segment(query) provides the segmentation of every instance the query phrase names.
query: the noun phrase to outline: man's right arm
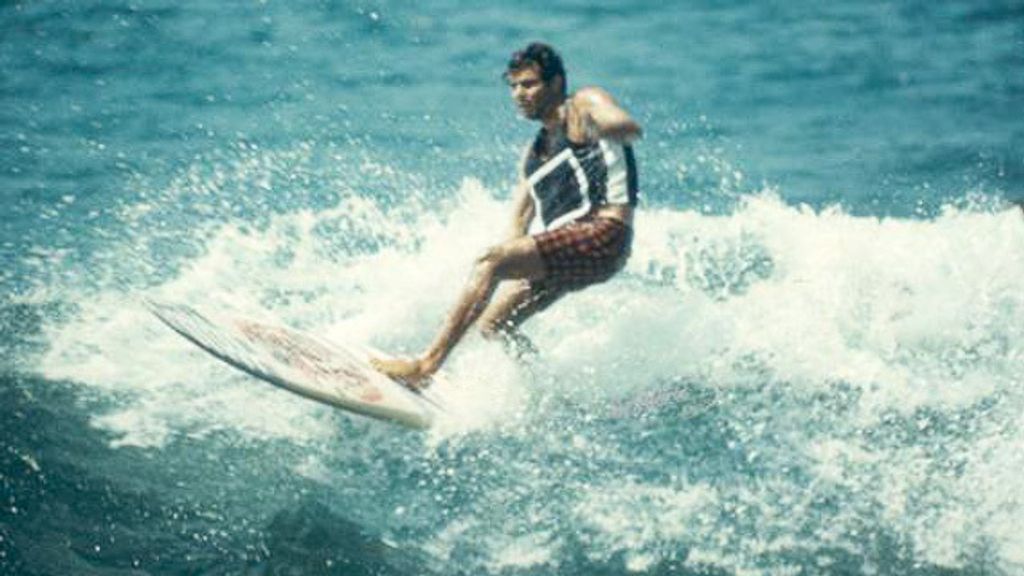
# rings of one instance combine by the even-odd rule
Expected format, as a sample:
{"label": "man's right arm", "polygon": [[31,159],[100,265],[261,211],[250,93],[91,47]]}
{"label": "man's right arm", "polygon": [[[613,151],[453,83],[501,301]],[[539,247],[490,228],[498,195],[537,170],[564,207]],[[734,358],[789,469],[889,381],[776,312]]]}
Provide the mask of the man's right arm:
{"label": "man's right arm", "polygon": [[521,152],[518,164],[518,181],[514,193],[513,218],[510,239],[526,236],[535,211],[526,174],[526,165],[532,146],[532,142],[526,145]]}
{"label": "man's right arm", "polygon": [[525,179],[520,179],[515,192],[512,227],[510,238],[516,238],[526,235],[535,212],[534,205],[529,190],[529,186]]}

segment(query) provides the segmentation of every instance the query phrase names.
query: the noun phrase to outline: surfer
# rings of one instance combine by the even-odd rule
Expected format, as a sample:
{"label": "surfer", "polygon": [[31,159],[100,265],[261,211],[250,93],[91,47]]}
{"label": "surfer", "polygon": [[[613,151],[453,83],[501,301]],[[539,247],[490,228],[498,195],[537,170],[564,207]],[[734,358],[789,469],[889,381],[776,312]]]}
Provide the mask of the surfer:
{"label": "surfer", "polygon": [[[424,387],[468,329],[479,319],[481,332],[486,338],[502,338],[524,350],[533,347],[518,329],[521,323],[568,293],[607,280],[624,266],[632,243],[632,220],[638,192],[636,167],[630,143],[642,136],[640,126],[606,91],[598,87],[585,87],[569,95],[562,59],[552,47],[542,43],[532,43],[512,55],[504,74],[513,100],[523,117],[543,124],[525,148],[519,166],[519,181],[516,189],[510,238],[486,250],[476,261],[467,284],[436,338],[422,354],[414,358],[374,359],[371,363],[380,371],[413,387]],[[533,219],[538,217],[541,230],[530,234]]]}

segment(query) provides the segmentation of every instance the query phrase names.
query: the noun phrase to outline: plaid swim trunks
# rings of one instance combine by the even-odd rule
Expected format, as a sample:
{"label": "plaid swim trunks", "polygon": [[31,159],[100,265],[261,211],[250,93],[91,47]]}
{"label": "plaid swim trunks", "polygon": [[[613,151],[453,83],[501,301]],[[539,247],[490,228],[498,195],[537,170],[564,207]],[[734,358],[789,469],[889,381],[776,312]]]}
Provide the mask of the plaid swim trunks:
{"label": "plaid swim trunks", "polygon": [[516,326],[524,319],[547,307],[569,293],[607,280],[623,268],[630,254],[632,239],[632,229],[618,220],[607,218],[585,218],[556,229],[533,235],[540,256],[545,266],[546,275],[541,280],[525,281],[530,291],[504,320],[507,325]]}
{"label": "plaid swim trunks", "polygon": [[621,221],[610,218],[590,218],[576,221],[559,228],[541,233],[534,236],[540,254],[546,268],[547,275],[538,282],[530,283],[536,292],[546,292],[555,289],[560,292],[576,290],[607,280],[624,267],[629,256],[632,239],[632,229]]}

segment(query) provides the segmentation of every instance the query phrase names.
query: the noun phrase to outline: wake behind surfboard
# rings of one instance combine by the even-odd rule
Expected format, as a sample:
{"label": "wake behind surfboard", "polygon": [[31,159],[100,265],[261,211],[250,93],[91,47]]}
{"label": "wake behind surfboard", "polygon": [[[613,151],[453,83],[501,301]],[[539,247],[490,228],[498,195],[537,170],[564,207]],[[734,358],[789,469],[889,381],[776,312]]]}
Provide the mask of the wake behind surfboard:
{"label": "wake behind surfboard", "polygon": [[314,336],[285,327],[233,316],[214,317],[186,305],[161,303],[147,300],[146,305],[164,324],[215,357],[246,373],[301,396],[358,414],[392,422],[413,428],[424,429],[430,427],[440,412],[441,405],[424,393],[416,393],[374,370],[368,362],[370,355],[378,353],[368,348],[351,346],[325,341]]}

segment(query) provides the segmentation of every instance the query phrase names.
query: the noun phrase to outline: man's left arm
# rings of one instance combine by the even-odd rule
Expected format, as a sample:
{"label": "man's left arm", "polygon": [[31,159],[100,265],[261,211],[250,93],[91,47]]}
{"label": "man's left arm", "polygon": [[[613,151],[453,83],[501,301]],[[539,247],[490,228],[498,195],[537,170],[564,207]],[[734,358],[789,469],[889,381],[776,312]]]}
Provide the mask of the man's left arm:
{"label": "man's left arm", "polygon": [[591,141],[602,138],[628,143],[642,137],[642,128],[614,99],[607,91],[597,87],[588,87],[580,90],[574,95],[569,119],[570,125],[577,133],[577,140]]}

